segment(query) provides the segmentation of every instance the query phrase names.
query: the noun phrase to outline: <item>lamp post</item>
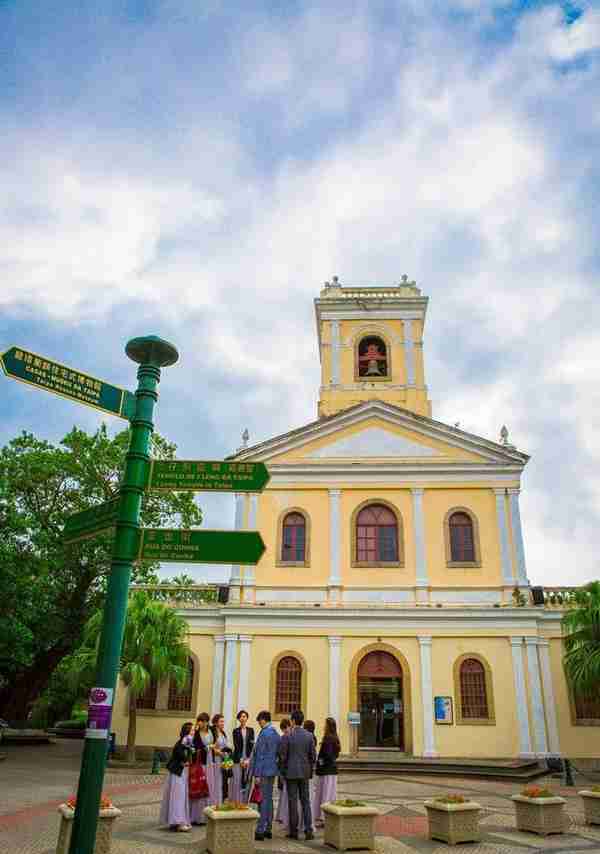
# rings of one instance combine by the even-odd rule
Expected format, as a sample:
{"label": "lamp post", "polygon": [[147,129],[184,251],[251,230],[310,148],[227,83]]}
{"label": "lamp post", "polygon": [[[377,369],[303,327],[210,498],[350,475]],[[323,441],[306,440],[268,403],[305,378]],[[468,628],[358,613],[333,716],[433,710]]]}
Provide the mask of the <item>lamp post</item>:
{"label": "lamp post", "polygon": [[131,421],[131,435],[122,478],[114,544],[97,659],[95,685],[91,692],[85,743],[80,773],[75,814],[69,854],[93,854],[107,753],[106,743],[109,733],[113,698],[117,679],[126,614],[132,565],[137,556],[139,547],[139,522],[142,497],[147,485],[150,463],[149,449],[153,427],[153,411],[158,397],[157,390],[162,367],[173,365],[178,359],[178,351],[173,345],[155,336],[147,336],[130,340],[126,346],[126,355],[139,365],[135,414]]}

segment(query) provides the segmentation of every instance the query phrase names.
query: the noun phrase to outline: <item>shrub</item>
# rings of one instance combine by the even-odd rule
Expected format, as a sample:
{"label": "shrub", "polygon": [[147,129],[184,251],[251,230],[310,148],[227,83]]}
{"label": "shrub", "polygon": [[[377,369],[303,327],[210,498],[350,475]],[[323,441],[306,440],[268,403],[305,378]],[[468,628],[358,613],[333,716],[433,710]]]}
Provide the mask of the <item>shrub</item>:
{"label": "shrub", "polygon": [[596,794],[600,794],[600,785],[595,785],[591,787],[591,791],[595,793]]}
{"label": "shrub", "polygon": [[342,800],[337,800],[333,802],[335,806],[344,807],[364,807],[368,805],[364,802],[350,799],[340,799]]}
{"label": "shrub", "polygon": [[458,794],[449,794],[436,797],[434,800],[437,802],[447,804],[463,804],[469,802],[470,799],[462,795]]}
{"label": "shrub", "polygon": [[548,798],[554,796],[552,792],[547,788],[535,785],[531,785],[526,787],[522,790],[521,795],[527,798]]}
{"label": "shrub", "polygon": [[251,808],[248,805],[240,802],[227,800],[223,803],[213,808],[217,811],[224,812],[244,810],[248,810]]}

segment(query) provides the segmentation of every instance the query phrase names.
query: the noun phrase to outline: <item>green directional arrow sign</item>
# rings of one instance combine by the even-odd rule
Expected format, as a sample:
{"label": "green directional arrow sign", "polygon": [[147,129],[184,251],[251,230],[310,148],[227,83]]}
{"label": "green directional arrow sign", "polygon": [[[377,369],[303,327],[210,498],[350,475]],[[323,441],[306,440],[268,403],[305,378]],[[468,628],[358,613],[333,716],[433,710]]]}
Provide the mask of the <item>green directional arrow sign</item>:
{"label": "green directional arrow sign", "polygon": [[254,531],[241,531],[162,529],[143,529],[139,557],[148,560],[168,562],[207,563],[218,563],[242,565],[250,565],[257,564],[265,550],[265,545],[259,533]]}
{"label": "green directional arrow sign", "polygon": [[130,392],[97,379],[77,370],[24,349],[14,346],[0,355],[0,362],[5,373],[9,377],[74,401],[85,404],[93,408],[127,419],[132,418],[135,410],[135,396]]}
{"label": "green directional arrow sign", "polygon": [[153,460],[148,488],[155,490],[261,492],[269,480],[270,476],[265,464],[258,462],[250,463],[215,461],[183,461]]}
{"label": "green directional arrow sign", "polygon": [[119,497],[84,510],[67,518],[63,532],[63,542],[67,544],[82,540],[96,535],[110,529],[115,526],[118,511]]}

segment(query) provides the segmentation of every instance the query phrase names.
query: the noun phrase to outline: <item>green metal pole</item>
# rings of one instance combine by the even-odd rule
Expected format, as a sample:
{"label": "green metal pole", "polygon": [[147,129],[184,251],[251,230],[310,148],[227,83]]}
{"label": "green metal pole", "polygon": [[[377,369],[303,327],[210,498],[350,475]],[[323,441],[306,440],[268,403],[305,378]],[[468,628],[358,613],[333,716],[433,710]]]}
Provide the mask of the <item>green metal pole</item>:
{"label": "green metal pole", "polygon": [[[131,436],[120,491],[120,499],[113,552],[98,653],[95,687],[103,689],[112,704],[118,673],[127,607],[131,569],[139,548],[139,522],[142,497],[148,481],[150,459],[149,452],[150,440],[153,429],[153,411],[158,397],[157,386],[160,380],[161,367],[176,363],[178,356],[176,348],[154,336],[134,339],[127,344],[126,353],[133,360],[139,363],[135,415],[131,422]],[[81,766],[75,814],[69,854],[93,854],[106,763],[110,721],[103,721],[97,730],[90,727],[90,715]]]}

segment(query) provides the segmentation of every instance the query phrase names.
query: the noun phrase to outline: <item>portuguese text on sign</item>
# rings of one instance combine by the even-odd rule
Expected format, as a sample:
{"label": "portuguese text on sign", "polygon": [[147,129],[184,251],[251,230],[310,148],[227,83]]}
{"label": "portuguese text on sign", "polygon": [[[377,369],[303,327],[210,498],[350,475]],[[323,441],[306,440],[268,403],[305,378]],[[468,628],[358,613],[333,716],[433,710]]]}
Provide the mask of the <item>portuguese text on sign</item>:
{"label": "portuguese text on sign", "polygon": [[149,484],[151,490],[211,491],[256,492],[262,491],[269,480],[270,475],[264,463],[248,463],[221,461],[182,461],[153,460]]}
{"label": "portuguese text on sign", "polygon": [[18,347],[11,347],[0,356],[0,361],[5,374],[9,377],[74,401],[85,404],[96,409],[127,419],[132,418],[135,410],[135,396],[130,392],[97,379],[82,372]]}
{"label": "portuguese text on sign", "polygon": [[140,559],[168,562],[206,563],[218,563],[242,565],[254,565],[259,561],[265,550],[265,545],[259,533],[255,531],[248,531],[161,529],[143,529],[140,550]]}
{"label": "portuguese text on sign", "polygon": [[115,526],[118,511],[119,497],[87,509],[67,518],[63,533],[63,542],[67,544],[89,538],[110,529]]}

